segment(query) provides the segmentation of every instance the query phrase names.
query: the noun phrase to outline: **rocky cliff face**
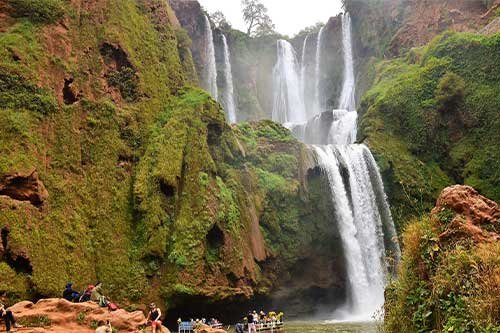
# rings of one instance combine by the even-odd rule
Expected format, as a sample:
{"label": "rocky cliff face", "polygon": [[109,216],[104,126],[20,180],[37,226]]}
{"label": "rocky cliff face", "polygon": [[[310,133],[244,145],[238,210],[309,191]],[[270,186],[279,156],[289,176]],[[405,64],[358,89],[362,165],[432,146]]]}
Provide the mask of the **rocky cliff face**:
{"label": "rocky cliff face", "polygon": [[[219,311],[218,316],[229,313],[228,304],[241,305],[252,299],[274,300],[283,305],[300,297],[309,298],[301,310],[314,311],[312,296],[322,294],[320,302],[341,301],[345,284],[337,232],[329,219],[333,208],[320,174],[306,148],[294,140],[286,129],[270,122],[228,127],[219,105],[200,90],[184,86],[197,80],[189,52],[189,40],[180,28],[175,14],[165,1],[145,0],[72,1],[68,2],[53,0],[26,7],[24,1],[8,1],[1,6],[0,68],[0,274],[0,290],[11,300],[59,295],[62,287],[71,279],[79,288],[97,280],[103,281],[107,293],[124,305],[155,300],[169,307],[169,319],[200,310]],[[304,271],[320,268],[321,275],[303,275]],[[240,316],[243,309],[233,306],[234,316]]]}

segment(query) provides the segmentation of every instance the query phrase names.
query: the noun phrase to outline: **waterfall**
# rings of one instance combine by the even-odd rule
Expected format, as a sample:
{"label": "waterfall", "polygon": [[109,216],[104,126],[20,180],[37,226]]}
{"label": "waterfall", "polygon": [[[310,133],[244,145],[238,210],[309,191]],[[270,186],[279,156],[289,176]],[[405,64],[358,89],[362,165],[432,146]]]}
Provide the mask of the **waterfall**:
{"label": "waterfall", "polygon": [[228,47],[227,40],[224,34],[222,34],[223,49],[224,69],[223,67],[224,72],[225,88],[223,92],[223,96],[220,98],[222,102],[224,108],[227,114],[227,118],[229,123],[236,123],[236,113],[234,97],[234,91],[232,71],[230,59],[230,52]]}
{"label": "waterfall", "polygon": [[280,123],[300,123],[306,121],[305,107],[300,88],[299,69],[296,54],[291,44],[284,40],[278,40],[277,45],[277,61],[273,70],[273,84],[274,102],[272,115],[272,119]]}
{"label": "waterfall", "polygon": [[356,144],[358,114],[355,110],[355,87],[350,15],[347,13],[342,16],[342,39],[344,55],[344,76],[339,110],[327,111],[322,112],[323,105],[321,87],[322,57],[327,55],[322,55],[324,28],[320,30],[317,37],[315,71],[315,91],[313,115],[307,119],[304,107],[305,65],[307,37],[303,46],[300,73],[301,83],[297,85],[297,62],[294,51],[290,44],[284,41],[278,41],[278,59],[274,69],[274,83],[275,103],[273,111],[273,120],[280,122],[289,128],[297,139],[309,145],[315,155],[317,163],[327,179],[335,212],[332,221],[337,226],[345,258],[348,287],[346,304],[332,314],[334,320],[357,321],[369,321],[384,303],[384,290],[390,265],[386,259],[389,255],[397,262],[400,257],[400,251],[393,222],[379,169],[370,151],[365,145]]}
{"label": "waterfall", "polygon": [[215,54],[215,50],[212,31],[210,22],[207,16],[204,16],[205,24],[204,47],[204,54],[206,58],[204,66],[204,77],[203,88],[211,94],[214,99],[218,98],[217,77],[216,61]]}
{"label": "waterfall", "polygon": [[307,92],[306,85],[306,80],[307,64],[306,59],[307,43],[309,38],[309,34],[305,36],[302,48],[301,62],[300,65],[301,66],[300,75],[300,85],[301,93],[303,97],[305,108],[306,106],[306,96]]}
{"label": "waterfall", "polygon": [[343,47],[344,69],[344,77],[343,86],[339,103],[339,109],[344,109],[350,111],[355,110],[355,84],[354,73],[353,56],[352,49],[351,26],[351,19],[349,13],[345,13],[342,17],[342,35]]}
{"label": "waterfall", "polygon": [[[379,172],[369,149],[363,145],[343,145],[313,146],[320,166],[328,179],[336,214],[336,219],[341,239],[347,266],[347,274],[349,286],[348,304],[334,313],[335,320],[364,321],[371,320],[373,315],[381,308],[384,302],[384,289],[388,272],[385,262],[386,253],[384,231],[390,228],[385,223],[392,225],[392,221],[383,221],[380,211],[384,211],[388,206],[384,195],[383,200],[384,207],[380,207],[380,199],[379,194],[384,192],[382,183],[372,181],[372,175]],[[394,238],[394,234],[388,236]]]}
{"label": "waterfall", "polygon": [[314,111],[313,109],[314,114],[318,114],[323,111],[321,85],[321,56],[322,46],[324,27],[322,27],[318,33],[316,46],[315,69],[315,86],[314,107]]}

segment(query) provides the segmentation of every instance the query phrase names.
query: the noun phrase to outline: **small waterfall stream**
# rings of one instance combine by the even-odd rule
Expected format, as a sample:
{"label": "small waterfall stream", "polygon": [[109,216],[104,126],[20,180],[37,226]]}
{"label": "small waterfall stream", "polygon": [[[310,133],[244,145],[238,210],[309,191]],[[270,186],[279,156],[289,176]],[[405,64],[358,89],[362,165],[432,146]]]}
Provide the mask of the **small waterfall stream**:
{"label": "small waterfall stream", "polygon": [[345,13],[342,17],[342,35],[343,47],[344,69],[344,82],[340,99],[339,104],[339,109],[351,111],[355,110],[355,85],[354,70],[352,48],[351,25],[351,19],[349,13]]}
{"label": "small waterfall stream", "polygon": [[232,71],[230,59],[230,53],[226,37],[222,33],[224,68],[224,75],[225,87],[222,96],[220,96],[221,103],[222,103],[227,115],[228,122],[232,124],[236,122],[236,110],[234,98],[234,91]]}
{"label": "small waterfall stream", "polygon": [[[278,41],[278,59],[274,69],[275,83],[274,87],[275,101],[273,112],[273,120],[280,122],[289,128],[298,139],[309,145],[315,154],[319,166],[327,177],[335,212],[331,222],[337,224],[344,251],[349,288],[347,303],[333,314],[333,320],[360,321],[370,321],[377,310],[381,310],[384,300],[384,289],[389,266],[385,256],[392,256],[395,260],[399,260],[400,252],[395,230],[379,170],[369,149],[364,144],[355,144],[357,133],[357,113],[355,109],[355,86],[350,17],[347,13],[342,16],[342,38],[344,53],[344,78],[339,104],[341,108],[337,110],[322,112],[322,102],[320,77],[321,73],[322,53],[324,28],[318,33],[315,66],[315,102],[313,112],[308,112],[304,106],[303,88],[306,83],[297,84],[299,75],[295,53],[291,45],[285,41]],[[304,78],[306,38],[302,52],[300,78]]]}
{"label": "small waterfall stream", "polygon": [[315,87],[314,106],[313,115],[317,115],[323,111],[322,99],[321,82],[321,65],[322,55],[321,55],[323,47],[323,38],[324,26],[319,31],[317,37],[316,49],[315,64]]}
{"label": "small waterfall stream", "polygon": [[277,45],[277,62],[274,67],[273,72],[273,84],[274,102],[272,116],[273,120],[282,124],[289,123],[301,123],[307,120],[303,98],[301,91],[299,72],[299,67],[295,51],[290,43],[284,40],[278,40]]}
{"label": "small waterfall stream", "polygon": [[204,52],[206,59],[204,66],[203,88],[210,93],[213,98],[218,99],[217,76],[216,61],[215,54],[215,50],[211,25],[209,19],[205,14],[204,18],[205,22],[204,41]]}

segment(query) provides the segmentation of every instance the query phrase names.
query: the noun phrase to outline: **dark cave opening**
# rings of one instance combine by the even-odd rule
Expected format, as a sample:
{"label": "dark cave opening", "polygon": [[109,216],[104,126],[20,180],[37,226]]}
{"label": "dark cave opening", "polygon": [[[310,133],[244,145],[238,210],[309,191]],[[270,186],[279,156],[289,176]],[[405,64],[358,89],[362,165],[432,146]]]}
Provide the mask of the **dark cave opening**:
{"label": "dark cave opening", "polygon": [[224,245],[224,235],[223,231],[219,228],[217,224],[215,224],[210,230],[207,235],[206,237],[208,245],[209,248],[213,249],[217,249]]}
{"label": "dark cave opening", "polygon": [[3,250],[3,259],[8,265],[10,267],[17,273],[32,274],[33,270],[32,266],[29,259],[21,255],[17,255],[13,254],[9,247],[9,238],[10,230],[7,228],[2,228],[0,233],[2,246]]}
{"label": "dark cave opening", "polygon": [[63,94],[63,100],[66,105],[70,105],[76,103],[78,100],[78,98],[71,87],[73,82],[73,78],[70,78],[66,79],[65,77],[64,81]]}
{"label": "dark cave opening", "polygon": [[160,180],[160,189],[163,194],[168,198],[174,197],[175,195],[176,190],[175,187],[167,183],[163,180]]}

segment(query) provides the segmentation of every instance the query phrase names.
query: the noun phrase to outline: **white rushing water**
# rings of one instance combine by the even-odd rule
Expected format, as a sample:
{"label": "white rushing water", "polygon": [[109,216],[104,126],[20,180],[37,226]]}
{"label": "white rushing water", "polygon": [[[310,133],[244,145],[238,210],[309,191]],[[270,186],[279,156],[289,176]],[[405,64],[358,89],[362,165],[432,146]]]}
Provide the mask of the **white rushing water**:
{"label": "white rushing water", "polygon": [[284,40],[278,40],[277,45],[277,61],[273,70],[273,84],[274,102],[272,116],[273,120],[280,123],[301,123],[307,120],[304,103],[301,92],[299,73],[299,67],[295,51],[290,43]]}
{"label": "white rushing water", "polygon": [[308,81],[306,80],[307,66],[306,56],[308,39],[309,39],[309,35],[306,35],[303,42],[301,59],[300,68],[301,68],[300,73],[300,91],[303,97],[305,107],[307,107],[306,99],[307,89],[307,83]]}
{"label": "white rushing water", "polygon": [[214,99],[218,99],[217,76],[216,61],[215,54],[215,50],[212,31],[210,22],[206,14],[204,17],[205,21],[204,44],[205,64],[204,73],[203,88],[208,92],[209,92]]}
{"label": "white rushing water", "polygon": [[355,83],[354,72],[353,55],[352,48],[351,25],[351,19],[349,13],[345,13],[342,17],[342,35],[343,47],[344,69],[344,79],[343,86],[339,103],[339,109],[351,111],[355,110]]}
{"label": "white rushing water", "polygon": [[236,122],[236,110],[234,98],[234,89],[233,82],[232,69],[230,59],[230,53],[226,38],[224,34],[222,34],[223,47],[224,71],[225,88],[222,95],[220,99],[226,112],[228,122],[232,124]]}
{"label": "white rushing water", "polygon": [[[322,102],[320,77],[322,69],[322,55],[324,28],[318,33],[315,66],[315,104],[313,116],[307,117],[303,106],[305,81],[296,87],[297,67],[295,53],[291,45],[283,40],[278,43],[278,59],[275,68],[275,106],[273,110],[273,119],[287,126],[298,139],[309,145],[315,154],[317,162],[327,179],[335,212],[332,221],[337,227],[342,244],[346,265],[346,275],[348,282],[347,303],[332,315],[332,321],[371,321],[375,313],[380,310],[384,302],[384,290],[389,266],[385,256],[390,256],[397,262],[400,256],[400,251],[392,218],[378,167],[370,151],[365,145],[356,144],[358,115],[355,109],[355,87],[350,15],[346,13],[342,18],[342,38],[344,54],[344,76],[341,96],[339,102],[342,109],[322,112]],[[306,38],[302,51],[300,78],[305,80]]]}
{"label": "white rushing water", "polygon": [[317,37],[316,51],[315,62],[315,91],[314,102],[313,115],[317,115],[323,111],[321,85],[321,66],[323,42],[323,38],[324,26],[319,31]]}

